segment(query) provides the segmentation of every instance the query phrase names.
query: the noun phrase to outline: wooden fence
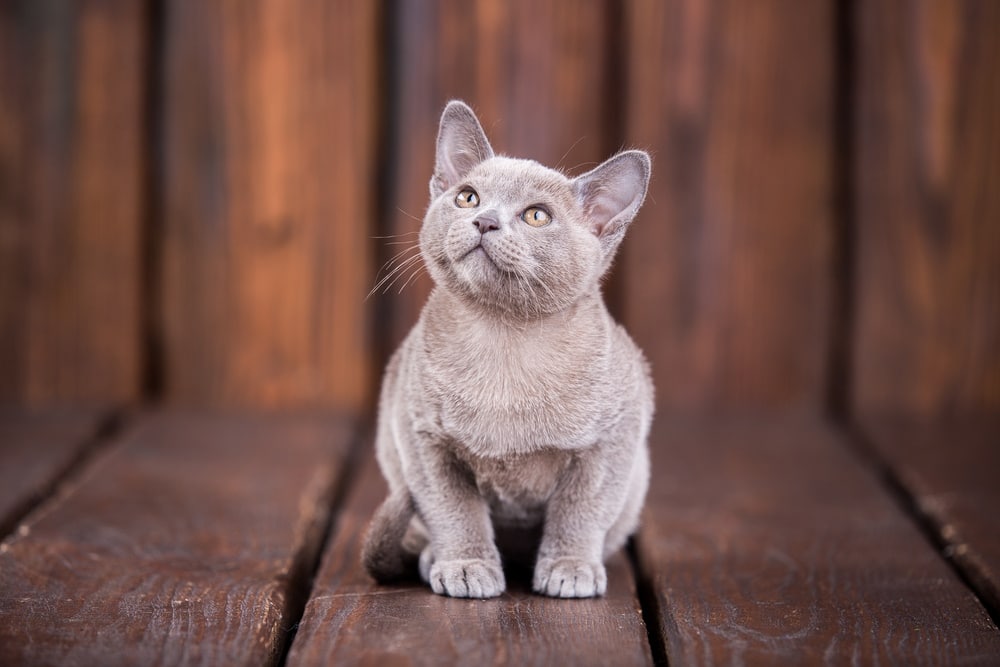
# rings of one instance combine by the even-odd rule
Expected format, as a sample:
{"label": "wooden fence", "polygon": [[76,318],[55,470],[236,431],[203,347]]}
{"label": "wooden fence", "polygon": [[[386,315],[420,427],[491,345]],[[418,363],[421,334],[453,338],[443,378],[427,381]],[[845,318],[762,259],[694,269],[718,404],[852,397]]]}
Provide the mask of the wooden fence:
{"label": "wooden fence", "polygon": [[428,288],[426,280],[366,299],[379,267],[394,252],[382,237],[416,231],[426,203],[437,118],[445,101],[456,96],[474,105],[498,150],[578,172],[623,146],[647,148],[655,155],[651,196],[631,231],[608,289],[613,308],[651,358],[664,411],[758,411],[853,414],[872,410],[937,416],[997,411],[1000,401],[1000,5],[990,0],[874,1],[792,0],[618,1],[302,0],[4,0],[0,5],[0,400],[17,404],[157,402],[229,407],[365,409],[371,405],[383,357],[413,322]]}

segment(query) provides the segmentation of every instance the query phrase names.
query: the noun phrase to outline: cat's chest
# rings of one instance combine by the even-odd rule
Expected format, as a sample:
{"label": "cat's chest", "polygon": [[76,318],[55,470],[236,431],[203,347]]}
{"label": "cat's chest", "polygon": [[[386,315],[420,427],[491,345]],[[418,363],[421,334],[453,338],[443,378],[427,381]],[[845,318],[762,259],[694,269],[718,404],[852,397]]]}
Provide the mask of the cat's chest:
{"label": "cat's chest", "polygon": [[499,343],[493,346],[453,345],[431,356],[428,372],[432,393],[437,397],[438,421],[447,434],[464,443],[472,451],[488,455],[498,453],[524,453],[552,447],[570,449],[589,445],[598,408],[596,395],[600,388],[600,374],[594,359],[536,342],[526,347]]}
{"label": "cat's chest", "polygon": [[544,450],[536,453],[492,459],[486,459],[466,454],[460,457],[469,468],[480,493],[490,506],[495,519],[515,525],[529,525],[542,518],[545,505],[558,485],[571,459],[572,454],[556,450]]}

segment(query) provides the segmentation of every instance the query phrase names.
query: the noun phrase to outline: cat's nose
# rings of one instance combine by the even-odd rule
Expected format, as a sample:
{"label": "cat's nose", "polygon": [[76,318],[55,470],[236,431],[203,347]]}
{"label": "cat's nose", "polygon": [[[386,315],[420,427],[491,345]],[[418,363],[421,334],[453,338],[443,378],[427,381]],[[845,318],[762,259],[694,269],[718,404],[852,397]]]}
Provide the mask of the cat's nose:
{"label": "cat's nose", "polygon": [[481,215],[473,221],[474,226],[478,229],[481,234],[484,234],[490,231],[498,230],[500,227],[498,220],[491,215]]}

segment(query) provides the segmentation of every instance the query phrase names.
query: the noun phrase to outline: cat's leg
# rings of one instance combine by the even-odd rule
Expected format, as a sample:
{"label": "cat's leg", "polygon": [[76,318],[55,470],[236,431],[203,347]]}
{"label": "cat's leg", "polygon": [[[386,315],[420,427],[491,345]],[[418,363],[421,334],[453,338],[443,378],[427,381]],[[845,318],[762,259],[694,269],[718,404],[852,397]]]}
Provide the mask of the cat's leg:
{"label": "cat's leg", "polygon": [[500,595],[505,589],[505,580],[490,518],[488,505],[476,487],[472,473],[457,460],[447,447],[437,443],[425,442],[419,447],[422,472],[420,481],[412,487],[419,514],[430,535],[430,543],[421,554],[420,569],[435,593],[456,597],[488,598]]}
{"label": "cat's leg", "polygon": [[621,469],[631,470],[634,456],[630,448],[598,445],[586,451],[579,452],[548,503],[544,530],[533,579],[534,592],[554,597],[575,598],[602,595],[606,592],[607,578],[603,560],[605,543],[609,530],[621,515],[626,503],[630,475],[615,474]]}
{"label": "cat's leg", "polygon": [[414,512],[413,501],[405,488],[397,490],[389,495],[376,511],[368,527],[362,550],[362,561],[369,574],[378,582],[385,583],[402,577],[412,570],[413,558],[404,548],[403,541]]}
{"label": "cat's leg", "polygon": [[621,513],[608,532],[604,542],[603,561],[621,548],[638,527],[639,519],[649,485],[650,467],[649,452],[643,441],[637,451],[627,492],[625,505]]}

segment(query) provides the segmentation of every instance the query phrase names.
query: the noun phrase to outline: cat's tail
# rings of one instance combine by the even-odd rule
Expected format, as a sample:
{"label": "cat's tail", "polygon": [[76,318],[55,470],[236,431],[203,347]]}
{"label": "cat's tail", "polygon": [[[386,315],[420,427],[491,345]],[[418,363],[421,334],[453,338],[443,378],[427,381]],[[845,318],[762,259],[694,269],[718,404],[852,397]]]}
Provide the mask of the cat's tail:
{"label": "cat's tail", "polygon": [[367,571],[376,581],[383,583],[398,579],[415,572],[415,556],[403,548],[403,540],[415,511],[414,503],[410,494],[404,490],[390,494],[376,511],[369,525],[362,551],[362,561]]}

